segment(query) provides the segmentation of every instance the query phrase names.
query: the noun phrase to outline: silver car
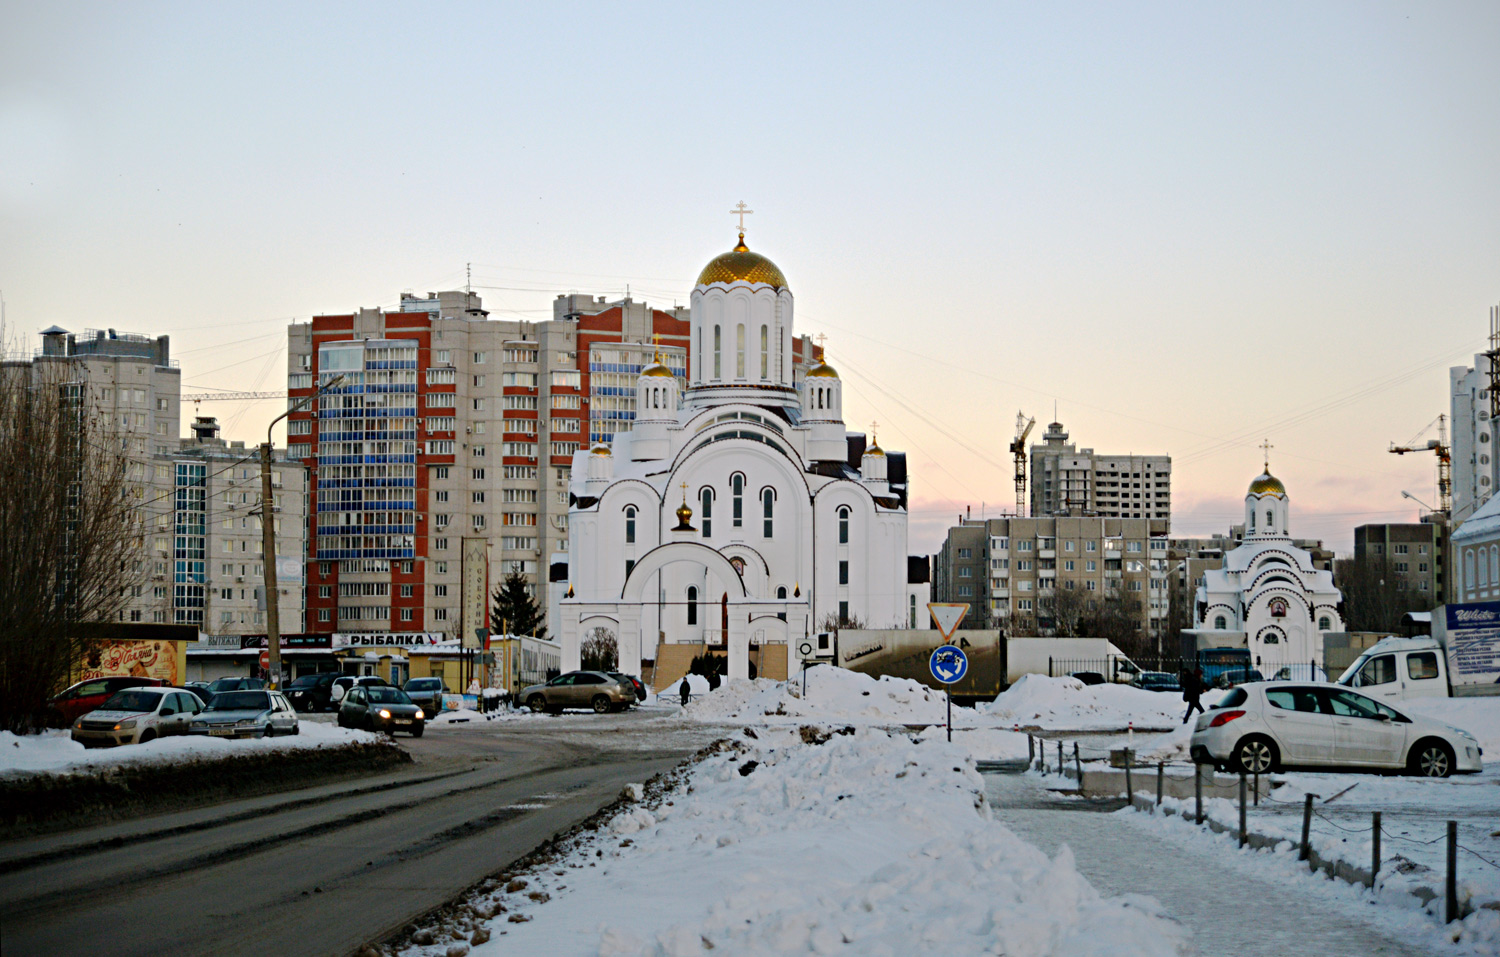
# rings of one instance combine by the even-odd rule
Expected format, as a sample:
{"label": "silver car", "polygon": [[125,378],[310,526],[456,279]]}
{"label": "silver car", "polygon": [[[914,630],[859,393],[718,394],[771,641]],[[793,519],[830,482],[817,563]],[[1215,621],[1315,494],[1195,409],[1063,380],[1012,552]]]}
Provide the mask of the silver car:
{"label": "silver car", "polygon": [[300,730],[297,714],[285,697],[279,691],[269,690],[223,692],[217,694],[206,708],[191,723],[189,733],[222,737],[268,737],[280,735],[297,735]]}
{"label": "silver car", "polygon": [[71,738],[87,747],[96,745],[107,746],[147,742],[159,737],[188,733],[191,721],[201,712],[200,700],[189,691],[167,687],[138,687],[119,691],[105,701],[100,708],[80,716],[73,724]]}
{"label": "silver car", "polygon": [[635,687],[604,672],[576,671],[560,675],[545,683],[526,687],[518,699],[534,712],[545,711],[556,713],[568,708],[590,708],[600,714],[627,708],[637,700]]}

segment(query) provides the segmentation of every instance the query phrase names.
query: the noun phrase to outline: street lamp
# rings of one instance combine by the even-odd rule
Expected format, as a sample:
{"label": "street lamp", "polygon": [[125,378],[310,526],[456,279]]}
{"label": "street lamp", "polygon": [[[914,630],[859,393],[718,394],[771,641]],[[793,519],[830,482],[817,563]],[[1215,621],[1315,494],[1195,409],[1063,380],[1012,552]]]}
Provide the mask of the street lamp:
{"label": "street lamp", "polygon": [[1402,497],[1413,501],[1425,508],[1430,512],[1436,511],[1432,507],[1428,505],[1420,499],[1408,492],[1403,490],[1401,493]]}
{"label": "street lamp", "polygon": [[279,598],[276,565],[276,548],[271,469],[272,455],[271,432],[276,423],[309,404],[343,381],[346,375],[340,374],[318,388],[315,392],[292,405],[268,424],[266,441],[260,448],[262,491],[261,516],[263,535],[263,588],[266,599],[267,625],[267,644],[269,656],[269,687],[278,688],[281,672],[281,652],[279,622]]}

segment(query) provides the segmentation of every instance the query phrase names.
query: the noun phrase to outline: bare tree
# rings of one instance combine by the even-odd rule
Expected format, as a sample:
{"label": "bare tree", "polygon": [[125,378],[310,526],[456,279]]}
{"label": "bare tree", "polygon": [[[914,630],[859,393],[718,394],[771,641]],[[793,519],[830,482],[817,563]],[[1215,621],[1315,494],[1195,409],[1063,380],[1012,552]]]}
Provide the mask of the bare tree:
{"label": "bare tree", "polygon": [[1110,589],[1088,613],[1080,626],[1083,633],[1091,637],[1105,638],[1127,655],[1134,657],[1149,653],[1151,649],[1149,638],[1142,630],[1141,603],[1118,589]]}
{"label": "bare tree", "polygon": [[1407,612],[1431,610],[1434,601],[1429,594],[1408,588],[1400,575],[1393,570],[1384,556],[1367,556],[1359,558],[1338,559],[1335,564],[1335,582],[1343,594],[1342,616],[1347,630],[1401,634],[1401,619]]}
{"label": "bare tree", "polygon": [[1038,599],[1038,609],[1040,615],[1051,621],[1051,629],[1056,637],[1078,637],[1083,635],[1081,630],[1088,613],[1084,596],[1079,590],[1058,587]]}
{"label": "bare tree", "polygon": [[840,630],[860,630],[866,628],[866,624],[858,615],[852,614],[842,616],[834,612],[829,612],[820,619],[817,625],[818,631],[830,632]]}
{"label": "bare tree", "polygon": [[586,670],[612,672],[618,668],[618,645],[614,633],[601,625],[590,630],[580,646],[581,669]]}
{"label": "bare tree", "polygon": [[110,434],[91,408],[89,390],[76,365],[38,362],[0,366],[0,727],[21,734],[43,726],[48,697],[65,686],[98,642],[79,624],[117,620],[144,574],[143,486],[128,481],[131,462],[118,437]]}

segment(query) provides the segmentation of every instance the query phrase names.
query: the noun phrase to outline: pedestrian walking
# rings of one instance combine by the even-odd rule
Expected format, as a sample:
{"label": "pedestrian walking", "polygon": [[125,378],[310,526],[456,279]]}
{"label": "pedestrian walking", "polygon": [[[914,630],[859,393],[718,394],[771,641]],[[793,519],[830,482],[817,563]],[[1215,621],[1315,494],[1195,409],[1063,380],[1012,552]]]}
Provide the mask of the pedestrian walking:
{"label": "pedestrian walking", "polygon": [[1188,706],[1182,723],[1186,724],[1191,718],[1192,714],[1195,709],[1200,713],[1205,713],[1200,701],[1203,688],[1202,670],[1194,671],[1184,668],[1180,675],[1180,682],[1183,688],[1183,699]]}
{"label": "pedestrian walking", "polygon": [[690,696],[690,684],[687,676],[684,676],[681,682],[679,690],[680,694],[681,704],[684,708],[687,704]]}

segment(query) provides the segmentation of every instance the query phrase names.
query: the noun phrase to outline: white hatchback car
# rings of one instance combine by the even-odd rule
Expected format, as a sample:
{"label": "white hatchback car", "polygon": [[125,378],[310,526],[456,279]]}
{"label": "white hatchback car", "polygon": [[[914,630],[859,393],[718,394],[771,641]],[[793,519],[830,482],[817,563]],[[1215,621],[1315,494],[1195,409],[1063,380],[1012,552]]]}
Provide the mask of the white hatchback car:
{"label": "white hatchback car", "polygon": [[1336,685],[1277,682],[1252,682],[1233,689],[1196,721],[1190,749],[1195,761],[1250,773],[1266,773],[1284,766],[1337,767],[1404,770],[1417,775],[1445,777],[1454,772],[1469,773],[1482,771],[1481,749],[1472,734],[1427,718],[1408,715],[1361,694]]}
{"label": "white hatchback car", "polygon": [[80,716],[73,724],[71,738],[85,746],[109,746],[148,742],[159,737],[187,734],[191,721],[202,711],[201,701],[191,692],[173,687],[134,687],[117,692],[98,709]]}

